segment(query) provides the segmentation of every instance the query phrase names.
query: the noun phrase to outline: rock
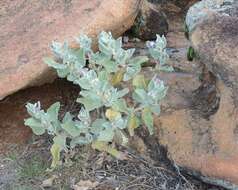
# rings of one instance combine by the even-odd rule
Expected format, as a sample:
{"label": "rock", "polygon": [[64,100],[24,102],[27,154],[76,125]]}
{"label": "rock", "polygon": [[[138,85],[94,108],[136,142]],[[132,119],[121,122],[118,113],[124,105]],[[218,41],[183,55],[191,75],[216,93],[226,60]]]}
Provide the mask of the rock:
{"label": "rock", "polygon": [[[202,72],[197,69],[190,71],[190,78],[181,78],[181,74],[177,73],[173,73],[177,77],[167,77],[173,74],[169,74],[165,79],[170,87],[167,97],[162,106],[163,109],[161,117],[156,118],[157,135],[160,143],[167,148],[169,157],[172,160],[182,169],[196,176],[209,183],[215,184],[230,189],[238,189],[238,151],[237,147],[238,143],[238,100],[237,96],[238,82],[238,53],[237,49],[238,45],[238,10],[237,1],[226,0],[222,1],[214,0],[203,0],[192,7],[189,11],[186,20],[189,30],[191,43],[199,57],[195,64],[203,67]],[[202,80],[198,80],[198,73]]]}
{"label": "rock", "polygon": [[142,7],[131,30],[133,34],[133,36],[139,38],[143,40],[152,40],[156,39],[156,34],[163,35],[167,34],[168,30],[168,25],[167,21],[166,16],[163,12],[160,7],[150,3],[146,1],[144,1],[142,5]]}
{"label": "rock", "polygon": [[209,82],[199,85],[199,81],[193,76],[187,78],[183,78],[176,76],[170,83],[170,89],[167,97],[163,104],[163,111],[161,116],[157,118],[155,124],[157,128],[157,135],[161,144],[167,148],[169,157],[172,160],[182,169],[200,178],[206,182],[225,187],[229,189],[234,189],[238,188],[238,168],[237,164],[238,158],[237,142],[238,144],[237,131],[237,109],[233,103],[232,93],[230,89],[224,85],[221,81],[215,84]]}
{"label": "rock", "polygon": [[0,1],[0,50],[0,100],[8,95],[28,86],[37,85],[51,81],[55,78],[55,74],[42,62],[42,58],[50,52],[49,45],[52,40],[62,41],[67,40],[71,41],[76,36],[83,32],[94,38],[101,30],[110,31],[117,36],[121,34],[129,28],[133,23],[139,9],[141,0],[93,0],[89,1],[85,0],[77,1],[61,1],[57,0],[49,1],[40,1],[34,0],[29,2],[24,0],[15,1],[5,0]]}
{"label": "rock", "polygon": [[237,17],[237,8],[238,2],[235,0],[202,0],[191,7],[188,11],[186,17],[186,23],[190,32],[198,25],[204,21],[206,21],[212,19],[214,15],[224,17],[222,18],[229,17]]}
{"label": "rock", "polygon": [[[232,88],[234,94],[236,94],[238,87],[238,53],[237,49],[238,45],[238,1],[232,1],[224,0],[223,4],[216,5],[212,4],[212,8],[208,8],[204,13],[201,11],[201,17],[194,16],[192,12],[202,9],[202,2],[198,3],[194,8],[192,7],[188,14],[186,19],[188,27],[190,31],[190,39],[195,50],[199,56],[201,61],[219,78],[224,82],[227,86]],[[207,0],[203,2],[205,7],[211,1]],[[236,104],[238,102],[236,99]]]}
{"label": "rock", "polygon": [[183,9],[184,10],[185,10],[191,6],[193,4],[198,1],[200,0],[168,0],[170,1],[166,0],[148,0],[149,2],[158,4],[165,5],[165,7],[167,7],[169,3],[169,6],[173,4],[175,8],[177,6]]}

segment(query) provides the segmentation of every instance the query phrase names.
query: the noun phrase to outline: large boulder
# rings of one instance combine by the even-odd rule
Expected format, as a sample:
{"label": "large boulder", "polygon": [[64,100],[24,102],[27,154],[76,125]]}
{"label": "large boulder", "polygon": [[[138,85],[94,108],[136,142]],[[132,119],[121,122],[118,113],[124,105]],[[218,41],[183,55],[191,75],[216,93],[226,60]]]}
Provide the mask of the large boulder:
{"label": "large boulder", "polygon": [[141,0],[93,0],[89,1],[85,0],[77,1],[76,0],[70,1],[49,0],[43,1],[34,0],[30,1],[20,0],[17,1],[3,0],[0,3],[0,60],[0,99],[18,90],[28,86],[37,85],[51,81],[55,76],[51,70],[46,65],[42,63],[42,58],[49,53],[49,45],[52,40],[62,41],[67,40],[71,41],[73,38],[81,33],[85,33],[94,38],[96,37],[99,32],[103,30],[112,32],[115,36],[120,35],[132,25],[141,4]]}
{"label": "large boulder", "polygon": [[[169,156],[177,165],[207,182],[215,184],[231,189],[238,189],[238,106],[237,89],[238,91],[238,29],[238,2],[234,0],[204,0],[191,7],[187,14],[186,23],[188,27],[191,43],[195,50],[199,58],[196,63],[203,66],[203,70],[194,75],[194,72],[188,73],[186,79],[183,73],[179,75],[175,73],[169,75],[178,75],[167,82],[170,87],[167,98],[163,104],[163,111],[161,117],[156,119],[156,124],[160,143],[167,148]],[[201,82],[198,78],[202,79]]]}
{"label": "large boulder", "polygon": [[[195,50],[199,56],[201,61],[208,67],[211,72],[212,72],[234,91],[238,88],[238,53],[237,49],[238,45],[238,1],[232,0],[217,0],[213,1],[209,0],[203,0],[190,9],[187,16],[186,21],[188,28],[190,32],[190,39]],[[195,13],[199,12],[199,14]]]}

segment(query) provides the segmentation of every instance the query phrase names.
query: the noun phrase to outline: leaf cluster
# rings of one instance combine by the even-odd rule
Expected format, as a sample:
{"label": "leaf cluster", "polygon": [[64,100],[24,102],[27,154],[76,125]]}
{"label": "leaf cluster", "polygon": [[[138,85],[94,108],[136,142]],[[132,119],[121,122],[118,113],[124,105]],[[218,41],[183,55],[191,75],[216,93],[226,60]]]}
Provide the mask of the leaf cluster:
{"label": "leaf cluster", "polygon": [[[126,146],[128,140],[128,136],[133,136],[135,129],[141,126],[146,126],[152,135],[154,131],[153,126],[153,115],[160,115],[160,103],[165,96],[168,89],[156,74],[152,79],[147,79],[141,74],[142,64],[149,61],[148,56],[134,56],[135,49],[122,49],[122,38],[114,39],[111,33],[101,32],[98,38],[99,52],[93,52],[91,47],[92,41],[88,36],[82,35],[76,39],[81,48],[75,49],[70,48],[67,42],[62,44],[58,42],[53,42],[51,48],[56,58],[44,58],[45,63],[56,70],[59,77],[64,78],[81,87],[79,96],[76,101],[81,105],[81,109],[76,117],[68,111],[61,120],[59,116],[60,105],[59,101],[46,110],[42,110],[39,102],[34,104],[28,103],[26,106],[28,112],[31,117],[25,120],[25,125],[29,126],[36,135],[40,135],[47,133],[53,136],[53,144],[51,148],[52,159],[52,167],[56,167],[60,162],[60,152],[73,149],[76,145],[82,145],[91,144],[93,148],[107,152],[118,158],[122,157],[120,153],[115,147],[114,144]],[[149,52],[152,58],[159,61],[158,67],[162,70],[167,71],[172,71],[171,67],[166,65],[168,57],[166,50],[166,38],[158,36],[156,42],[148,42]],[[125,84],[131,83],[132,88],[125,88]]]}

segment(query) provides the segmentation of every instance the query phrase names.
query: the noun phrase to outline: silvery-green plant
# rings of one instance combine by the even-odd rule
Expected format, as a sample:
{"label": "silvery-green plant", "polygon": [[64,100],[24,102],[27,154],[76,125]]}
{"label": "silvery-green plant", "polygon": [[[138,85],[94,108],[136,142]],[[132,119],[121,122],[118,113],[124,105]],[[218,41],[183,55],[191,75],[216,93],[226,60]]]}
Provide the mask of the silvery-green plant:
{"label": "silvery-green plant", "polygon": [[[135,49],[122,49],[122,38],[114,39],[110,33],[101,32],[98,40],[99,48],[99,52],[93,52],[91,48],[92,40],[84,34],[75,39],[80,44],[80,49],[73,49],[66,43],[53,42],[51,47],[56,59],[50,58],[45,58],[44,61],[48,66],[52,67],[56,70],[59,77],[64,78],[80,86],[81,90],[79,96],[76,101],[81,105],[81,109],[76,117],[68,112],[64,115],[63,119],[59,119],[60,102],[54,104],[46,111],[42,110],[39,102],[34,104],[28,103],[26,106],[28,112],[31,117],[25,120],[25,125],[29,126],[36,135],[40,135],[47,133],[53,136],[53,144],[51,148],[52,160],[52,167],[57,166],[60,162],[60,152],[72,150],[75,146],[91,144],[93,148],[101,151],[105,151],[120,159],[122,154],[115,148],[114,144],[126,146],[128,140],[128,136],[134,136],[134,130],[140,126],[146,126],[150,134],[154,133],[153,122],[153,115],[160,115],[160,102],[165,96],[168,89],[156,74],[152,79],[146,79],[141,72],[141,65],[149,60],[147,56],[134,56]],[[166,64],[168,57],[166,50],[166,38],[158,36],[156,42],[148,42],[149,50],[152,58],[159,60],[159,64],[158,68],[162,70],[171,71]],[[128,98],[134,103],[128,103]],[[126,85],[131,86],[131,88],[125,88]]]}

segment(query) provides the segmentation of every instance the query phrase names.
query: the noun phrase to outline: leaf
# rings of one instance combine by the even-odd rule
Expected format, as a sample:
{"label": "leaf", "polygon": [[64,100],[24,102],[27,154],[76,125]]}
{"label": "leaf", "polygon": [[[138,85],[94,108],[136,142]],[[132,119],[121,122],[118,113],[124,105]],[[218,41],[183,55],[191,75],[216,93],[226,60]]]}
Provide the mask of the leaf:
{"label": "leaf", "polygon": [[32,129],[33,133],[37,135],[41,135],[44,134],[46,129],[44,128],[40,122],[40,121],[37,120],[33,118],[30,118],[26,119],[24,123],[25,125],[30,127]]}
{"label": "leaf", "polygon": [[146,62],[150,60],[149,59],[147,56],[138,56],[136,57],[135,57],[129,60],[129,64],[132,65],[141,65],[141,64]]}
{"label": "leaf", "polygon": [[80,120],[81,121],[86,122],[90,122],[91,120],[89,112],[82,107],[79,112],[78,117]]}
{"label": "leaf", "polygon": [[99,108],[103,105],[101,101],[99,100],[92,99],[84,97],[85,98],[79,98],[76,100],[78,103],[82,103],[85,107],[85,108],[87,111],[91,111],[95,109]]}
{"label": "leaf", "polygon": [[54,144],[60,145],[59,146],[63,149],[67,148],[66,147],[66,136],[60,135],[59,134],[53,138]]}
{"label": "leaf", "polygon": [[90,70],[88,71],[87,69],[83,69],[85,70],[82,70],[83,76],[79,78],[76,78],[78,79],[74,82],[77,84],[82,88],[88,90],[92,89],[93,81],[94,83],[97,79],[97,74],[94,70]]}
{"label": "leaf", "polygon": [[112,108],[113,109],[116,111],[125,113],[129,113],[129,108],[127,106],[125,99],[121,98],[119,99],[118,99],[113,103]]}
{"label": "leaf", "polygon": [[103,69],[99,72],[98,73],[98,79],[101,81],[107,81],[109,77],[109,74],[105,71],[107,70]]}
{"label": "leaf", "polygon": [[114,86],[118,84],[122,81],[124,73],[124,71],[120,70],[118,71],[112,76],[111,80],[111,84]]}
{"label": "leaf", "polygon": [[95,141],[92,144],[92,148],[97,150],[106,152],[110,154],[120,160],[124,160],[126,159],[125,155],[114,148],[110,146],[109,146],[107,142]]}
{"label": "leaf", "polygon": [[100,131],[98,137],[97,136],[97,141],[110,142],[112,142],[112,140],[114,136],[114,128],[113,130],[112,126],[110,126],[104,129],[105,130]]}
{"label": "leaf", "polygon": [[86,136],[81,136],[73,138],[70,142],[70,148],[75,148],[76,145],[85,145],[90,144],[93,140],[93,138],[91,134],[87,133],[87,134],[84,135]]}
{"label": "leaf", "polygon": [[127,118],[126,120],[124,116],[124,118],[120,117],[117,118],[113,121],[111,123],[114,128],[125,129],[127,126]]}
{"label": "leaf", "polygon": [[146,89],[147,87],[146,81],[144,75],[137,75],[133,78],[133,82],[132,83],[134,87],[139,88]]}
{"label": "leaf", "polygon": [[58,115],[60,107],[60,103],[58,102],[55,103],[48,108],[47,113],[52,121],[56,121],[54,122],[58,121]]}
{"label": "leaf", "polygon": [[142,112],[142,119],[144,123],[147,127],[149,131],[149,132],[151,136],[154,132],[154,129],[153,124],[154,126],[153,121],[153,116],[151,112],[150,108],[146,107],[148,108],[144,108]]}
{"label": "leaf", "polygon": [[107,109],[105,113],[105,115],[107,118],[108,119],[111,121],[114,121],[116,119],[121,117],[121,116],[120,112],[116,111],[112,109]]}
{"label": "leaf", "polygon": [[138,119],[133,112],[129,117],[127,127],[128,127],[128,131],[130,135],[130,136],[134,136],[134,131],[139,125]]}
{"label": "leaf", "polygon": [[159,60],[159,62],[160,66],[165,65],[167,60],[169,59],[169,55],[168,55],[166,50],[167,42],[165,37],[164,36],[160,37],[161,36],[157,35],[156,34],[157,38],[155,42],[151,41],[147,42],[147,47],[149,48],[149,52],[153,59],[158,60]]}
{"label": "leaf", "polygon": [[169,88],[165,86],[163,81],[161,80],[156,76],[155,75],[149,83],[148,86],[148,96],[155,101],[157,101],[154,103],[158,103],[156,102],[159,101],[163,99],[166,95],[168,89]]}
{"label": "leaf", "polygon": [[118,67],[115,61],[109,60],[106,60],[100,64],[105,68],[105,70],[109,73],[116,72],[118,69]]}
{"label": "leaf", "polygon": [[53,144],[50,150],[51,151],[52,159],[51,168],[55,168],[58,164],[59,166],[60,160],[60,154],[61,150],[62,150],[60,146],[56,144]]}
{"label": "leaf", "polygon": [[193,47],[189,47],[187,53],[187,57],[188,61],[193,61],[193,60],[196,56],[196,55],[195,51]]}
{"label": "leaf", "polygon": [[131,79],[138,73],[141,71],[141,65],[139,64],[131,64],[127,66],[126,71],[123,78],[123,81],[127,81]]}
{"label": "leaf", "polygon": [[133,48],[125,50],[121,48],[119,48],[115,55],[113,57],[119,65],[125,65],[128,60],[130,60],[133,55],[135,51],[135,49]]}
{"label": "leaf", "polygon": [[124,88],[124,89],[117,92],[117,98],[120,98],[124,96],[129,93],[129,89],[128,88]]}
{"label": "leaf", "polygon": [[67,68],[67,66],[66,65],[57,63],[55,60],[49,57],[44,57],[46,58],[43,58],[44,63],[45,63],[49,66],[55,68],[53,69],[58,69],[62,70]]}
{"label": "leaf", "polygon": [[75,126],[75,122],[71,119],[73,118],[70,118],[69,113],[66,113],[67,121],[65,118],[64,121],[61,125],[61,126],[67,133],[73,137],[76,137],[80,135],[82,131],[78,128]]}
{"label": "leaf", "polygon": [[143,89],[135,89],[132,95],[133,99],[139,103],[145,104],[147,102],[148,98],[148,96],[145,90]]}
{"label": "leaf", "polygon": [[90,52],[91,50],[91,46],[92,42],[91,38],[90,38],[86,35],[85,34],[81,34],[77,39],[76,37],[76,41],[80,44],[80,48],[84,49],[85,52]]}
{"label": "leaf", "polygon": [[86,65],[86,61],[85,50],[83,49],[75,49],[73,53],[75,54],[76,61],[75,59],[74,65],[76,69],[80,69],[82,68]]}
{"label": "leaf", "polygon": [[104,129],[104,125],[107,125],[109,122],[104,119],[96,119],[92,124],[91,128],[91,132],[96,135],[98,135],[100,132],[101,131]]}

